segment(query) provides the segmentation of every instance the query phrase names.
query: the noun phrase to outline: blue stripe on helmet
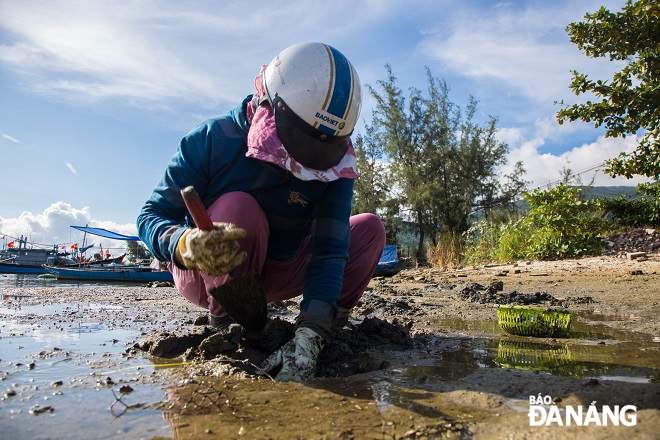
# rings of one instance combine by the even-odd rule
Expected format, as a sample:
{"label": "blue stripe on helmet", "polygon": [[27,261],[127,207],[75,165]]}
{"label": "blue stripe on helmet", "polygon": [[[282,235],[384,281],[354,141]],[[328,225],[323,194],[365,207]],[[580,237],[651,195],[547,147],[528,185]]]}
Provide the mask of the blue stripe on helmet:
{"label": "blue stripe on helmet", "polygon": [[353,81],[351,69],[349,62],[341,53],[328,45],[332,53],[335,66],[335,83],[333,89],[331,98],[328,107],[326,111],[331,114],[340,118],[344,119],[346,115],[352,94]]}

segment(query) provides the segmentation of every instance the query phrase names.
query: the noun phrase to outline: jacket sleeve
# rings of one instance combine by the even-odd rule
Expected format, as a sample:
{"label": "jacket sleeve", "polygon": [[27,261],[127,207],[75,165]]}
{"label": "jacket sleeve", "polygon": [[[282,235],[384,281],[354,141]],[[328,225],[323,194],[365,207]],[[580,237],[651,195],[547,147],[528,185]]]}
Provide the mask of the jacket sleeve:
{"label": "jacket sleeve", "polygon": [[350,238],[350,226],[349,222],[354,181],[350,179],[339,179],[330,183],[323,196],[315,205],[312,218],[311,239],[308,256],[309,262],[306,270],[303,299],[301,306],[301,311],[306,311],[313,300],[319,300],[329,304],[331,308],[329,312],[334,316],[342,285],[345,265],[348,259],[348,253]]}
{"label": "jacket sleeve", "polygon": [[209,180],[208,162],[207,160],[212,142],[210,130],[211,123],[207,121],[201,124],[182,139],[165,171],[164,176],[140,211],[137,220],[138,235],[153,255],[160,261],[171,261],[178,265],[173,256],[176,246],[180,237],[186,229],[186,220],[187,210],[179,190],[189,185],[193,185],[202,198]]}

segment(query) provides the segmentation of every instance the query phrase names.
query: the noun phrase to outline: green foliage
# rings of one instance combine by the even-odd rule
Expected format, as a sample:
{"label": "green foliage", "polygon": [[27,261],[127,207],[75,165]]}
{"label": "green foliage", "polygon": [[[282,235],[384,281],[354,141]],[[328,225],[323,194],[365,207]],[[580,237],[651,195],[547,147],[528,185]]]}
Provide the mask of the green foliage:
{"label": "green foliage", "polygon": [[660,183],[651,184],[647,183],[638,185],[636,193],[642,197],[631,199],[623,195],[615,198],[606,198],[601,200],[604,211],[613,218],[616,223],[625,227],[660,227]]}
{"label": "green foliage", "polygon": [[463,255],[463,259],[466,264],[471,265],[482,263],[501,262],[496,255],[500,237],[498,227],[491,222],[486,220],[482,220],[474,223],[464,234],[465,250]]}
{"label": "green foliage", "polygon": [[529,213],[520,219],[508,222],[497,223],[486,220],[476,223],[466,234],[466,252],[464,256],[466,263],[473,264],[484,262],[506,262],[525,258],[538,259],[569,258],[597,254],[602,250],[602,235],[608,230],[608,224],[601,216],[600,200],[585,200],[580,189],[563,184],[549,190],[535,190],[530,193],[525,193],[524,197],[530,207]]}
{"label": "green foliage", "polygon": [[398,206],[390,202],[390,183],[387,178],[387,168],[383,160],[383,154],[382,147],[374,141],[373,128],[367,127],[367,136],[357,135],[354,145],[357,161],[357,170],[360,176],[355,182],[352,211],[353,214],[366,213],[375,213],[381,216],[386,229],[388,244],[397,244],[397,222],[393,221],[398,213]]}
{"label": "green foliage", "polygon": [[369,134],[373,129],[367,126],[367,136],[357,135],[354,146],[357,160],[357,170],[361,177],[355,181],[353,203],[352,210],[353,214],[364,213],[376,213],[384,207],[389,189],[385,178],[385,174],[386,167],[382,161],[382,149],[373,139]]}
{"label": "green foliage", "polygon": [[594,123],[595,127],[605,126],[607,137],[624,137],[644,129],[645,133],[634,153],[628,154],[623,153],[607,162],[606,172],[612,176],[624,176],[630,178],[634,175],[641,175],[660,180],[660,3],[656,0],[629,0],[621,12],[613,13],[604,7],[592,14],[586,14],[583,22],[572,23],[566,28],[571,40],[591,58],[608,58],[612,61],[625,61],[625,67],[614,75],[611,81],[590,79],[587,75],[574,71],[570,87],[577,95],[591,93],[598,99],[563,108],[556,114],[559,122],[580,120]]}
{"label": "green foliage", "polygon": [[143,259],[146,260],[150,260],[153,256],[144,245],[136,241],[127,241],[126,250],[127,255],[127,259],[131,261],[135,261]]}
{"label": "green foliage", "polygon": [[536,259],[567,258],[600,253],[602,244],[600,237],[607,229],[607,224],[601,217],[600,201],[596,200],[585,200],[580,189],[562,184],[551,189],[543,191],[537,189],[531,193],[526,193],[524,197],[530,206],[530,212],[525,218],[532,230],[532,235],[528,249],[529,256]]}
{"label": "green foliage", "polygon": [[499,170],[506,162],[508,146],[496,139],[497,121],[493,117],[483,124],[476,122],[477,101],[471,98],[467,107],[463,110],[449,100],[449,88],[443,80],[434,77],[427,68],[428,87],[425,93],[412,87],[407,98],[399,87],[391,67],[387,65],[387,78],[377,82],[379,89],[367,86],[376,102],[371,125],[367,127],[367,134],[356,141],[356,151],[361,178],[355,183],[354,212],[369,210],[383,215],[386,226],[406,221],[415,225],[418,238],[416,256],[420,260],[424,258],[425,237],[429,237],[433,248],[444,233],[461,234],[467,229],[472,212],[479,211],[487,216],[495,208],[512,202],[522,191],[526,183],[520,178],[525,174],[521,164],[516,164],[516,170],[502,185]]}
{"label": "green foliage", "polygon": [[487,219],[474,223],[464,235],[466,244],[463,259],[466,264],[494,263],[504,263],[527,258],[529,241],[531,236],[530,225],[521,218],[508,220],[502,218],[497,220]]}

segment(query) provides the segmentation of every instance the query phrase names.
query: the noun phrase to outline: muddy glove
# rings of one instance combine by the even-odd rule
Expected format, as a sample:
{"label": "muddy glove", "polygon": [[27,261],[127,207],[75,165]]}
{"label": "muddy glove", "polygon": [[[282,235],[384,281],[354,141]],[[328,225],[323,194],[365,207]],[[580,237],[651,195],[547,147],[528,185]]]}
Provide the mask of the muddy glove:
{"label": "muddy glove", "polygon": [[247,256],[246,252],[239,251],[239,245],[236,239],[246,238],[246,231],[230,223],[213,222],[215,229],[208,231],[201,230],[197,228],[189,229],[179,238],[175,252],[175,259],[188,269],[196,269],[213,276],[223,276],[244,262]]}
{"label": "muddy glove", "polygon": [[224,333],[228,332],[229,328],[232,324],[236,324],[236,322],[233,318],[223,311],[220,315],[216,315],[210,314],[209,320],[209,324],[211,328],[215,331],[219,332]]}
{"label": "muddy glove", "polygon": [[296,320],[296,330],[294,338],[270,356],[261,366],[262,371],[269,373],[281,366],[282,368],[275,378],[276,381],[286,382],[291,380],[301,382],[313,378],[316,372],[316,360],[330,333],[331,324],[335,313],[334,309],[330,304],[320,300],[313,299],[301,302],[301,311]]}
{"label": "muddy glove", "polygon": [[324,341],[323,337],[310,328],[304,327],[299,327],[296,331],[293,339],[288,342],[266,359],[260,368],[264,373],[269,373],[281,366],[281,368],[275,379],[277,382],[286,382],[290,381],[303,382],[314,377],[316,372],[316,364],[317,358],[324,345]]}

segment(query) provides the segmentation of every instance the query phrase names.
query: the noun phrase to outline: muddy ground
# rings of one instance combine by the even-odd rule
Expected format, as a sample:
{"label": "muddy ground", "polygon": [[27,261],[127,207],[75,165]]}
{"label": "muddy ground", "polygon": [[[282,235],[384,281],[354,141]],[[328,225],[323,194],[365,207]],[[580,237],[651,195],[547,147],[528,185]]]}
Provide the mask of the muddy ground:
{"label": "muddy ground", "polygon": [[[317,378],[305,384],[273,382],[270,377],[257,375],[257,366],[292,335],[297,303],[292,301],[269,305],[270,319],[264,333],[247,333],[236,325],[226,333],[215,333],[208,327],[205,313],[185,301],[170,287],[107,287],[62,288],[56,286],[3,289],[2,325],[0,344],[20,344],[37,325],[45,334],[91,321],[117,335],[103,345],[64,350],[46,342],[30,346],[33,365],[0,355],[1,378],[6,391],[0,403],[0,437],[29,438],[89,438],[91,428],[96,438],[393,439],[476,438],[546,439],[559,438],[657,438],[660,423],[660,254],[639,258],[602,257],[554,262],[520,262],[515,264],[454,270],[406,269],[392,276],[374,278],[346,327],[336,330],[318,362]],[[510,335],[498,328],[496,306],[507,304],[523,304],[574,312],[569,338],[547,338]],[[112,397],[102,410],[113,413],[112,423],[103,423],[103,414],[90,415],[101,422],[93,428],[56,418],[75,402],[57,400],[71,388],[95,390],[98,396]],[[545,411],[597,407],[601,422],[591,421],[588,426],[560,426],[556,420],[548,426],[530,426],[530,397],[546,396]],[[94,379],[79,379],[73,371],[47,384],[59,389],[44,403],[39,390],[29,387],[30,372],[37,374],[46,363],[61,365],[60,360],[85,362]],[[628,417],[601,427],[604,410],[634,405],[634,424]],[[65,308],[31,314],[31,304],[64,304]],[[157,413],[164,426],[144,429],[159,422],[140,423],[142,416]],[[139,393],[146,388],[163,390],[162,396],[150,399]],[[46,433],[25,426],[34,419],[49,427]]]}

